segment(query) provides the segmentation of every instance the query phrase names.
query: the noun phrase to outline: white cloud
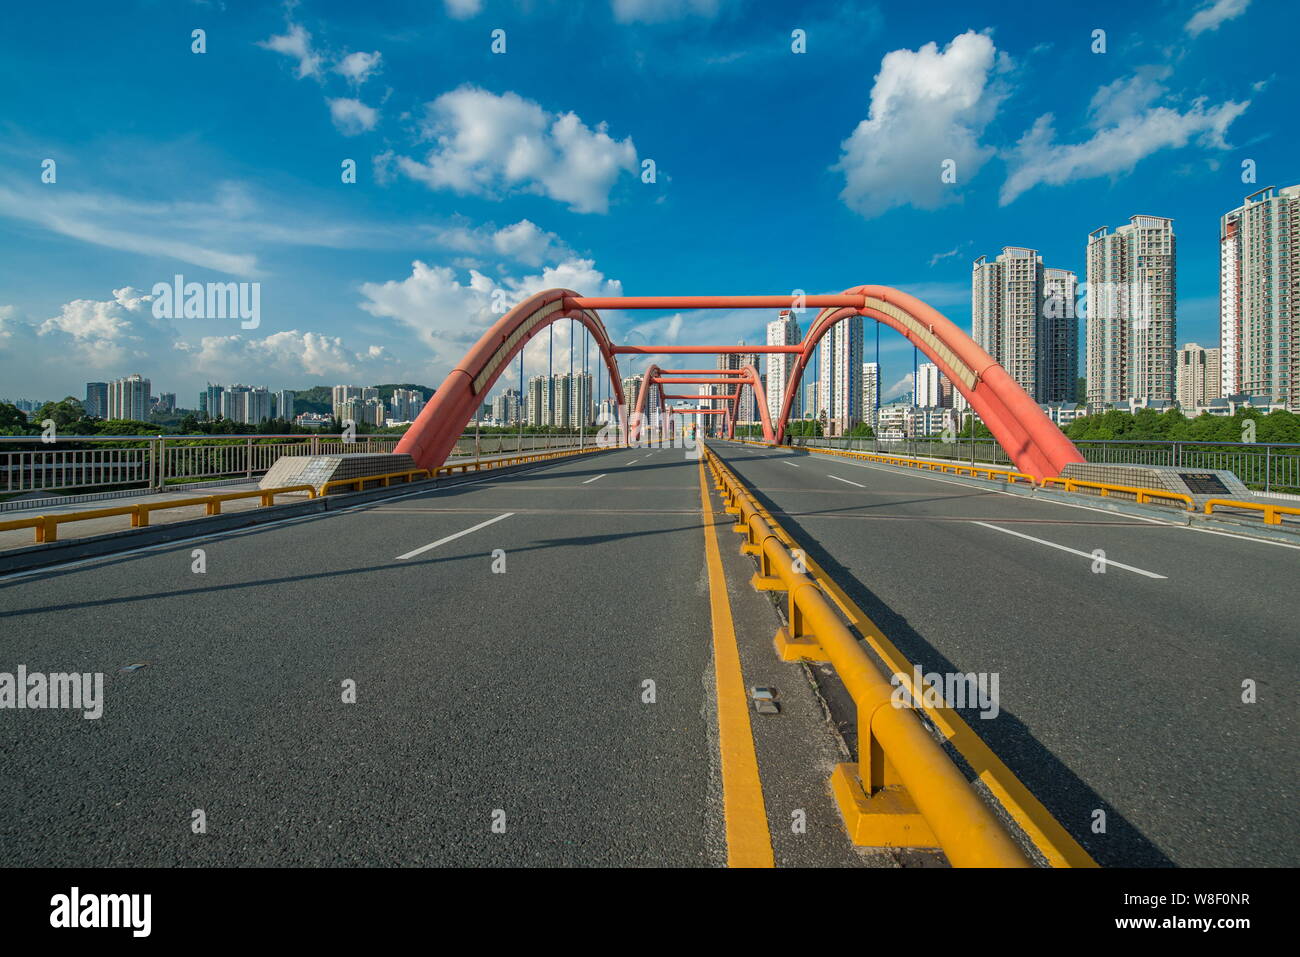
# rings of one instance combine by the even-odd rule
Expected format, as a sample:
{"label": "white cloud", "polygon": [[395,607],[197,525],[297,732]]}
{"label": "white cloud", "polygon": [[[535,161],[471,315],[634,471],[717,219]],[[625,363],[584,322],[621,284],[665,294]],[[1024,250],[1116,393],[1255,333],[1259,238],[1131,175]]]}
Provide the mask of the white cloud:
{"label": "white cloud", "polygon": [[309,210],[255,197],[242,182],[221,182],[210,195],[198,201],[169,198],[141,200],[107,192],[87,193],[60,185],[57,189],[38,186],[11,189],[0,185],[0,216],[32,223],[50,232],[116,250],[185,263],[253,279],[265,275],[249,246],[267,244],[344,248],[393,245],[400,239],[400,231],[386,225],[320,219]]}
{"label": "white cloud", "polygon": [[[998,52],[989,36],[970,31],[954,38],[941,52],[933,41],[915,51],[901,49],[885,54],[871,92],[869,115],[842,144],[842,156],[835,168],[846,175],[841,200],[868,219],[900,205],[931,210],[960,196],[961,184],[969,183],[994,151],[979,141],[1005,94],[995,75],[1009,68],[1009,60]],[[941,171],[946,160],[955,161],[957,184],[941,182]]]}
{"label": "white cloud", "polygon": [[28,336],[20,361],[38,366],[55,366],[59,364],[103,372],[111,372],[129,367],[147,368],[152,354],[169,352],[176,338],[175,326],[168,321],[156,319],[152,313],[152,296],[130,286],[113,290],[113,298],[105,301],[81,299],[65,303],[58,314],[31,325],[36,337]]}
{"label": "white cloud", "polygon": [[621,23],[639,22],[654,23],[679,19],[689,16],[712,18],[718,14],[721,5],[720,0],[612,0],[612,9],[615,20]]}
{"label": "white cloud", "polygon": [[273,333],[261,338],[249,338],[238,334],[202,337],[197,348],[183,347],[193,367],[214,381],[227,382],[266,383],[303,382],[312,377],[338,378],[372,382],[383,381],[394,369],[393,359],[383,347],[373,346],[360,353],[349,350],[340,337],[294,329]]}
{"label": "white cloud", "polygon": [[1140,69],[1129,77],[1122,77],[1097,89],[1089,105],[1089,125],[1098,129],[1117,124],[1144,111],[1166,94],[1167,90],[1162,81],[1168,78],[1172,71],[1169,67],[1149,68]]}
{"label": "white cloud", "polygon": [[[592,296],[621,296],[622,284],[603,275],[590,260],[573,258],[521,278],[505,277],[498,281],[472,268],[464,282],[452,268],[415,261],[410,275],[401,280],[363,284],[361,308],[375,317],[391,319],[411,331],[433,352],[436,377],[441,378],[501,315],[493,309],[495,301],[511,306],[534,294],[552,288],[567,288]],[[526,348],[525,375],[532,374],[546,366],[550,337],[545,334],[534,338]],[[568,323],[560,322],[555,326],[554,368],[568,368]],[[608,322],[618,317],[605,316]]]}
{"label": "white cloud", "polygon": [[339,131],[348,136],[354,136],[374,129],[378,120],[378,112],[373,108],[354,98],[336,98],[327,100],[332,120]]}
{"label": "white cloud", "polygon": [[493,248],[500,254],[530,266],[538,266],[545,260],[552,257],[556,251],[564,248],[558,237],[554,233],[543,231],[532,222],[526,219],[495,232],[492,237]]}
{"label": "white cloud", "polygon": [[250,276],[259,274],[255,255],[205,246],[204,227],[207,217],[219,213],[218,205],[130,201],[110,194],[90,194],[60,189],[12,190],[0,185],[0,215],[32,222],[54,233],[112,249],[177,260],[231,274]]}
{"label": "white cloud", "polygon": [[1228,149],[1225,135],[1232,122],[1243,113],[1250,103],[1230,101],[1211,107],[1204,96],[1193,101],[1186,110],[1153,104],[1168,92],[1159,80],[1167,76],[1167,71],[1140,71],[1132,77],[1118,80],[1099,89],[1090,104],[1090,125],[1095,131],[1089,139],[1073,144],[1057,143],[1053,114],[1041,115],[1007,155],[1010,173],[1000,192],[1000,204],[1005,205],[1039,184],[1058,185],[1084,179],[1130,172],[1140,161],[1161,150],[1186,147],[1193,139],[1206,149]]}
{"label": "white cloud", "polygon": [[351,82],[357,85],[364,83],[378,68],[382,58],[381,54],[377,51],[370,53],[358,51],[347,55],[335,65],[334,71],[344,76]]}
{"label": "white cloud", "polygon": [[966,247],[970,245],[970,241],[960,244],[949,251],[934,253],[931,257],[928,264],[931,268],[943,260],[955,257]]}
{"label": "white cloud", "polygon": [[437,144],[421,162],[400,156],[393,161],[400,172],[435,189],[450,189],[459,193],[495,196],[515,190],[543,195],[566,204],[577,212],[607,212],[611,189],[621,173],[636,174],[637,156],[631,137],[616,142],[601,122],[594,131],[573,113],[554,114],[510,91],[500,96],[467,84],[427,104],[422,135]]}
{"label": "white cloud", "polygon": [[483,6],[482,0],[443,0],[447,15],[455,19],[469,19],[479,14]]}
{"label": "white cloud", "polygon": [[302,25],[291,23],[287,34],[273,36],[267,40],[258,42],[258,46],[292,57],[298,61],[297,74],[298,78],[320,75],[321,57],[313,51],[311,44],[311,36]]}
{"label": "white cloud", "polygon": [[484,256],[516,263],[535,268],[544,263],[574,258],[573,252],[557,234],[542,229],[529,220],[525,219],[510,225],[499,228],[490,224],[471,226],[464,222],[454,222],[450,225],[426,227],[434,243],[442,248],[471,255],[465,259],[471,268],[481,268],[483,264],[475,257]]}
{"label": "white cloud", "polygon": [[885,398],[894,398],[912,390],[914,385],[912,374],[909,372],[886,389],[884,395]]}
{"label": "white cloud", "polygon": [[1186,22],[1185,29],[1195,37],[1203,32],[1216,30],[1223,22],[1241,15],[1249,7],[1251,0],[1214,0],[1214,2],[1199,10]]}

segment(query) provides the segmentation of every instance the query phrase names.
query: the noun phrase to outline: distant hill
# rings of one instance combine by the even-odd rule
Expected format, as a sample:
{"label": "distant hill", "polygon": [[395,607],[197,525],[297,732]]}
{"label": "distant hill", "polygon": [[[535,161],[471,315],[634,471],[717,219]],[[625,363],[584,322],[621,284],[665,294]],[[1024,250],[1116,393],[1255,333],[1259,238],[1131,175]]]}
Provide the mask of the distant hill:
{"label": "distant hill", "polygon": [[[312,412],[328,415],[332,413],[332,386],[319,385],[295,393],[294,407],[295,413]],[[386,405],[390,403],[394,390],[399,389],[419,390],[426,401],[434,394],[435,388],[412,383],[396,383],[394,384],[381,384],[375,387],[379,390],[380,397]]]}

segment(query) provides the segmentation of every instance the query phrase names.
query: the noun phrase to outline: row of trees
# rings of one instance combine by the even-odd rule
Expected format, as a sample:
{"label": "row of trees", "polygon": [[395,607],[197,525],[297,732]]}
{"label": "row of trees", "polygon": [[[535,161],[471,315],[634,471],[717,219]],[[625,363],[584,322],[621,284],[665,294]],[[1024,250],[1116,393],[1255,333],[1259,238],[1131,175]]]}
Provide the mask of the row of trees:
{"label": "row of trees", "polygon": [[1266,412],[1256,409],[1242,409],[1230,417],[1216,417],[1205,413],[1191,420],[1177,410],[1161,412],[1149,409],[1140,409],[1135,413],[1113,410],[1077,419],[1065,427],[1065,434],[1073,440],[1135,440],[1205,442],[1300,443],[1300,415],[1281,410]]}

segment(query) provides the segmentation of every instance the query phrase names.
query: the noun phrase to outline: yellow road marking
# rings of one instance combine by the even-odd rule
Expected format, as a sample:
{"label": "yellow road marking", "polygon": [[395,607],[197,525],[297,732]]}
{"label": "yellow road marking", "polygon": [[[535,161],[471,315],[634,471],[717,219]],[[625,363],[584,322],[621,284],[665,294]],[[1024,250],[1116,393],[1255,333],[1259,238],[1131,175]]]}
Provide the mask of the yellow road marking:
{"label": "yellow road marking", "polygon": [[717,537],[717,520],[709,499],[703,460],[700,461],[699,473],[710,595],[724,814],[729,867],[774,867],[774,857],[759,773],[737,643]]}

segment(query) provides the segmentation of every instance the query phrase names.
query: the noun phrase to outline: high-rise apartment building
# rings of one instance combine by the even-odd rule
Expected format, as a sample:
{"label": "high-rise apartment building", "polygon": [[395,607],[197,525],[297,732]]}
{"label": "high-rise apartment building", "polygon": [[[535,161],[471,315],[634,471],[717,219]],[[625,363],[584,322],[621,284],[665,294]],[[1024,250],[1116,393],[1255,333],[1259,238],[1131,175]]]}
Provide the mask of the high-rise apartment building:
{"label": "high-rise apartment building", "polygon": [[547,410],[548,417],[544,424],[556,427],[567,427],[572,414],[572,406],[571,383],[567,375],[550,375],[547,380],[544,398],[544,405]]}
{"label": "high-rise apartment building", "polygon": [[863,321],[861,316],[856,315],[840,321],[825,334],[819,343],[818,415],[825,413],[827,435],[845,434],[862,421],[862,385]]}
{"label": "high-rise apartment building", "polygon": [[1043,270],[1043,293],[1042,314],[1038,338],[1037,383],[1041,402],[1074,402],[1077,390],[1079,328],[1076,307],[1078,299],[1078,281],[1076,273],[1069,270],[1049,267]]}
{"label": "high-rise apartment building", "polygon": [[1196,343],[1187,343],[1177,352],[1176,387],[1176,400],[1185,413],[1195,407],[1205,405],[1209,399],[1220,398],[1221,392],[1220,349],[1204,349]]}
{"label": "high-rise apartment building", "polygon": [[1300,185],[1278,189],[1270,186],[1246,197],[1243,205],[1222,217],[1220,225],[1220,296],[1221,390],[1223,395],[1242,393],[1267,397],[1293,411],[1300,410]]}
{"label": "high-rise apartment building", "polygon": [[877,362],[863,363],[863,397],[862,412],[863,420],[874,428],[880,404],[880,368]]}
{"label": "high-rise apartment building", "polygon": [[508,388],[493,399],[493,418],[499,425],[514,425],[519,423],[520,415],[521,393],[516,389]]}
{"label": "high-rise apartment building", "polygon": [[942,407],[941,375],[938,366],[933,363],[923,363],[918,366],[914,376],[914,385],[913,394],[915,398],[915,405],[923,407]]}
{"label": "high-rise apartment building", "polygon": [[151,381],[137,374],[111,381],[107,385],[107,395],[108,419],[147,420],[150,408]]}
{"label": "high-rise apartment building", "polygon": [[210,419],[216,419],[222,416],[222,407],[224,391],[224,386],[208,383],[206,388],[200,397],[200,409]]}
{"label": "high-rise apartment building", "polygon": [[242,421],[247,424],[259,424],[269,420],[274,417],[273,397],[267,387],[257,387],[249,390],[246,399],[246,416]]}
{"label": "high-rise apartment building", "polygon": [[524,403],[525,407],[524,411],[525,423],[530,426],[540,427],[549,424],[549,417],[546,401],[548,394],[547,376],[535,375],[529,378]]}
{"label": "high-rise apartment building", "polygon": [[389,401],[390,417],[394,422],[412,422],[423,410],[425,403],[423,392],[416,390],[398,388],[394,389]]}
{"label": "high-rise apartment building", "polygon": [[86,387],[86,397],[83,407],[88,417],[106,418],[108,409],[108,384],[104,382],[87,382]]}
{"label": "high-rise apartment building", "polygon": [[[770,417],[774,425],[778,422],[784,395],[797,361],[797,355],[792,353],[769,353],[766,357],[765,393]],[[767,345],[798,345],[802,335],[797,321],[789,310],[780,313],[777,319],[767,323]],[[801,396],[796,392],[790,415],[793,420],[802,414]]]}
{"label": "high-rise apartment building", "polygon": [[1086,325],[1086,357],[1087,401],[1090,408],[1132,400],[1173,400],[1175,396],[1176,283],[1175,279],[1176,245],[1171,219],[1140,215],[1110,233],[1105,226],[1089,234],[1087,249],[1088,307]]}
{"label": "high-rise apartment building", "polygon": [[[745,425],[755,424],[761,421],[759,413],[757,396],[751,385],[747,384],[739,387],[739,394],[737,406],[737,423]],[[759,355],[755,353],[742,353],[731,356],[735,361],[734,369],[741,369],[749,365],[759,370]],[[743,339],[738,345],[744,345]]]}
{"label": "high-rise apartment building", "polygon": [[224,390],[221,396],[220,415],[229,421],[247,424],[259,424],[272,418],[274,414],[271,392],[265,387],[252,387],[236,384]]}
{"label": "high-rise apartment building", "polygon": [[162,413],[170,413],[175,411],[176,407],[176,393],[164,392],[159,394],[156,409]]}
{"label": "high-rise apartment building", "polygon": [[279,390],[274,395],[274,417],[281,420],[293,421],[295,412],[295,392],[288,390]]}
{"label": "high-rise apartment building", "polygon": [[990,263],[984,255],[975,260],[972,269],[972,337],[1032,397],[1041,402],[1060,401],[1073,394],[1077,365],[1077,321],[1074,305],[1077,295],[1077,276],[1068,270],[1044,267],[1041,258],[1035,249],[1009,246]]}
{"label": "high-rise apartment building", "polygon": [[221,397],[220,413],[221,417],[233,422],[245,422],[248,408],[247,396],[252,388],[239,384],[234,384],[225,389]]}
{"label": "high-rise apartment building", "polygon": [[[341,408],[344,403],[354,399],[359,399],[363,404],[370,400],[381,402],[378,387],[366,387],[347,385],[337,385],[332,388],[332,406],[336,418],[344,419],[350,417],[341,415]],[[354,417],[354,421],[360,421]],[[382,418],[379,424],[383,424]],[[372,412],[370,418],[374,417]]]}
{"label": "high-rise apartment building", "polygon": [[386,411],[384,403],[377,395],[368,397],[352,396],[336,407],[335,415],[342,422],[351,421],[359,425],[364,424],[380,427],[386,425]]}

